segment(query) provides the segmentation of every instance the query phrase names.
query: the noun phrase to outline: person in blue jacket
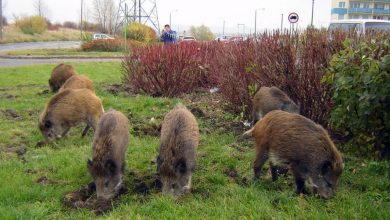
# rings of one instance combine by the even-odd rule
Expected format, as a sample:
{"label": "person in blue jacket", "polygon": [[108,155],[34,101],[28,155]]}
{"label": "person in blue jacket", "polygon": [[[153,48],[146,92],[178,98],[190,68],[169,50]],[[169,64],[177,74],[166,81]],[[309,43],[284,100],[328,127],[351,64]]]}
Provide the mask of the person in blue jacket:
{"label": "person in blue jacket", "polygon": [[161,38],[163,41],[165,45],[171,43],[175,43],[176,41],[176,32],[170,29],[170,25],[166,24],[164,27],[163,31],[162,32]]}

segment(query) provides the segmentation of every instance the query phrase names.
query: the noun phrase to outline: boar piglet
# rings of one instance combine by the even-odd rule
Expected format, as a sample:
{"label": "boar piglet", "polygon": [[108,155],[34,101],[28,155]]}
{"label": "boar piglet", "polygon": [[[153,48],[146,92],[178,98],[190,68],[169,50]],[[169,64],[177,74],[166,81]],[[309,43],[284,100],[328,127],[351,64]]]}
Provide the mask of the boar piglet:
{"label": "boar piglet", "polygon": [[57,92],[60,88],[66,81],[66,80],[75,75],[77,75],[77,73],[71,65],[69,65],[61,63],[62,64],[57,65],[52,71],[51,76],[49,80],[49,85],[52,91],[53,92]]}
{"label": "boar piglet", "polygon": [[88,89],[92,91],[93,92],[95,92],[92,81],[87,77],[82,75],[75,75],[66,80],[66,81],[62,86],[59,91],[61,91],[65,89]]}
{"label": "boar piglet", "polygon": [[332,197],[337,187],[339,178],[343,169],[343,162],[340,154],[324,128],[303,116],[278,110],[270,112],[254,126],[254,134],[256,142],[256,150],[257,154],[254,163],[254,175],[255,179],[259,177],[261,169],[266,160],[269,159],[273,180],[277,180],[277,171],[276,167],[288,167],[292,172],[294,176],[297,189],[297,193],[303,193],[305,182],[312,187],[313,191],[317,191],[322,197],[327,199]]}
{"label": "boar piglet", "polygon": [[194,116],[188,109],[179,103],[174,109],[167,113],[162,124],[160,143],[160,152],[157,158],[157,171],[163,186],[163,193],[174,197],[178,197],[188,192],[191,187],[191,178],[195,168],[196,158],[196,150],[199,143],[199,130],[197,122]]}
{"label": "boar piglet", "polygon": [[276,87],[261,87],[255,95],[253,99],[252,120],[252,126],[254,126],[258,120],[259,120],[263,117],[269,112],[273,110],[281,110],[293,113],[299,114],[299,108],[283,91]]}
{"label": "boar piglet", "polygon": [[95,130],[98,121],[102,113],[104,112],[101,100],[91,91],[87,89],[82,89],[70,90],[66,89],[53,96],[46,105],[39,118],[38,126],[46,141],[50,142],[58,138],[64,137],[71,127],[75,126],[85,121],[87,125],[81,136],[85,136],[91,126]]}
{"label": "boar piglet", "polygon": [[94,136],[93,145],[92,160],[88,160],[88,169],[93,178],[97,193],[97,199],[109,200],[115,197],[122,187],[122,176],[125,165],[125,158],[129,142],[128,125],[128,120],[121,112],[113,110],[108,110],[100,119]]}

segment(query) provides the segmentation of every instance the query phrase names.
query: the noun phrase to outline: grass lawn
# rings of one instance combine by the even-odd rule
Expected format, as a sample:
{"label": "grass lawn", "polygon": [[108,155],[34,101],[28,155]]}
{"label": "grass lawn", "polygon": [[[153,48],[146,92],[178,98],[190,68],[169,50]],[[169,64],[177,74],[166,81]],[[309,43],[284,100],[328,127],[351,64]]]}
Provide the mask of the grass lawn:
{"label": "grass lawn", "polygon": [[92,57],[96,58],[107,57],[123,57],[125,53],[119,52],[87,52],[77,48],[65,48],[59,49],[55,48],[57,49],[40,49],[20,50],[10,51],[6,53],[6,55],[13,56],[18,56],[39,57],[54,57],[52,56],[59,57]]}
{"label": "grass lawn", "polygon": [[[117,83],[121,81],[120,62],[72,63],[77,71],[86,74],[94,81],[98,96],[102,98],[105,109],[114,108],[121,111],[130,118],[131,123],[129,148],[126,159],[127,163],[125,177],[130,190],[128,194],[121,196],[115,204],[114,210],[97,218],[108,219],[390,219],[390,162],[369,160],[343,154],[346,166],[340,182],[339,190],[334,199],[325,200],[312,195],[296,196],[294,182],[291,177],[280,177],[277,182],[271,182],[269,173],[263,168],[263,178],[257,182],[252,181],[252,162],[254,158],[253,143],[237,143],[235,137],[239,133],[214,123],[203,117],[198,118],[201,130],[201,141],[198,150],[198,165],[193,177],[193,192],[177,201],[164,196],[156,190],[143,194],[132,190],[136,185],[134,175],[141,178],[155,173],[156,168],[153,161],[158,152],[159,140],[158,136],[138,134],[134,132],[140,126],[150,123],[152,117],[161,122],[162,116],[179,101],[192,106],[187,99],[178,99],[156,98],[140,95],[127,95],[122,92],[115,95],[107,90],[107,85]],[[41,65],[32,67],[0,68],[0,219],[96,219],[94,212],[84,209],[71,209],[63,207],[61,200],[66,193],[77,190],[90,182],[91,178],[87,171],[86,160],[91,157],[91,149],[92,133],[81,139],[82,127],[73,128],[68,136],[51,145],[37,147],[36,143],[43,139],[37,127],[37,117],[52,94],[45,92],[50,72],[54,65]],[[235,121],[235,117],[228,113],[223,113],[217,121]],[[210,107],[205,102],[201,108]]]}
{"label": "grass lawn", "polygon": [[13,24],[11,24],[4,27],[3,39],[0,43],[7,43],[26,42],[49,41],[57,41],[76,40],[80,40],[80,31],[75,29],[64,28],[60,28],[59,30],[54,31],[50,31],[48,30],[41,34],[36,34],[32,35],[28,34],[24,34],[20,29]]}

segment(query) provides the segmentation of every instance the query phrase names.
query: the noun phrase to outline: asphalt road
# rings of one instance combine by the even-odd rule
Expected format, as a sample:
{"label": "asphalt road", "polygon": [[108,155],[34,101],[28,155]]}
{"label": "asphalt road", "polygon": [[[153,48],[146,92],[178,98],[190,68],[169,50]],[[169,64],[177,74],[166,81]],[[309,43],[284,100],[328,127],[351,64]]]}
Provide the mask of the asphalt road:
{"label": "asphalt road", "polygon": [[16,43],[0,44],[0,53],[3,53],[7,51],[17,50],[34,49],[45,49],[66,48],[76,48],[80,47],[81,43],[80,41],[51,41],[49,42],[34,42]]}
{"label": "asphalt road", "polygon": [[[0,59],[0,67],[6,67],[27,66],[41,64],[55,64],[63,62],[79,62],[112,61],[120,61],[120,58],[8,58],[4,57]],[[50,42],[34,42],[18,43],[0,44],[0,54],[3,54],[8,51],[16,50],[39,49],[65,48],[76,48],[80,47],[81,43],[80,41],[54,41]]]}
{"label": "asphalt road", "polygon": [[18,58],[16,59],[4,58],[0,58],[0,67],[11,67],[24,66],[28,66],[42,64],[58,64],[64,62],[98,62],[117,61],[121,61],[121,59],[119,58],[54,58],[34,59],[30,58],[22,59]]}

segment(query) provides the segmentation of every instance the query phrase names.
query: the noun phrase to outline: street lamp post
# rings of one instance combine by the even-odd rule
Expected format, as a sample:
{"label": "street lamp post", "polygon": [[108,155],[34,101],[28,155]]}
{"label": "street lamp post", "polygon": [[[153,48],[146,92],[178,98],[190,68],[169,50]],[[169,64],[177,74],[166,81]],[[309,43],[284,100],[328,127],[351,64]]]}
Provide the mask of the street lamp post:
{"label": "street lamp post", "polygon": [[172,13],[179,11],[176,9],[172,11],[171,10],[169,17],[169,25],[171,28],[171,23]]}
{"label": "street lamp post", "polygon": [[225,20],[223,20],[223,33],[221,34],[225,35]]}
{"label": "street lamp post", "polygon": [[257,11],[260,10],[264,11],[266,9],[264,8],[259,8],[255,10],[255,21],[254,34],[256,37],[257,33]]}
{"label": "street lamp post", "polygon": [[313,26],[313,22],[314,12],[314,1],[316,0],[312,0],[312,8],[311,21],[311,26]]}
{"label": "street lamp post", "polygon": [[282,12],[281,17],[281,31],[283,31],[283,22],[284,14]]}

